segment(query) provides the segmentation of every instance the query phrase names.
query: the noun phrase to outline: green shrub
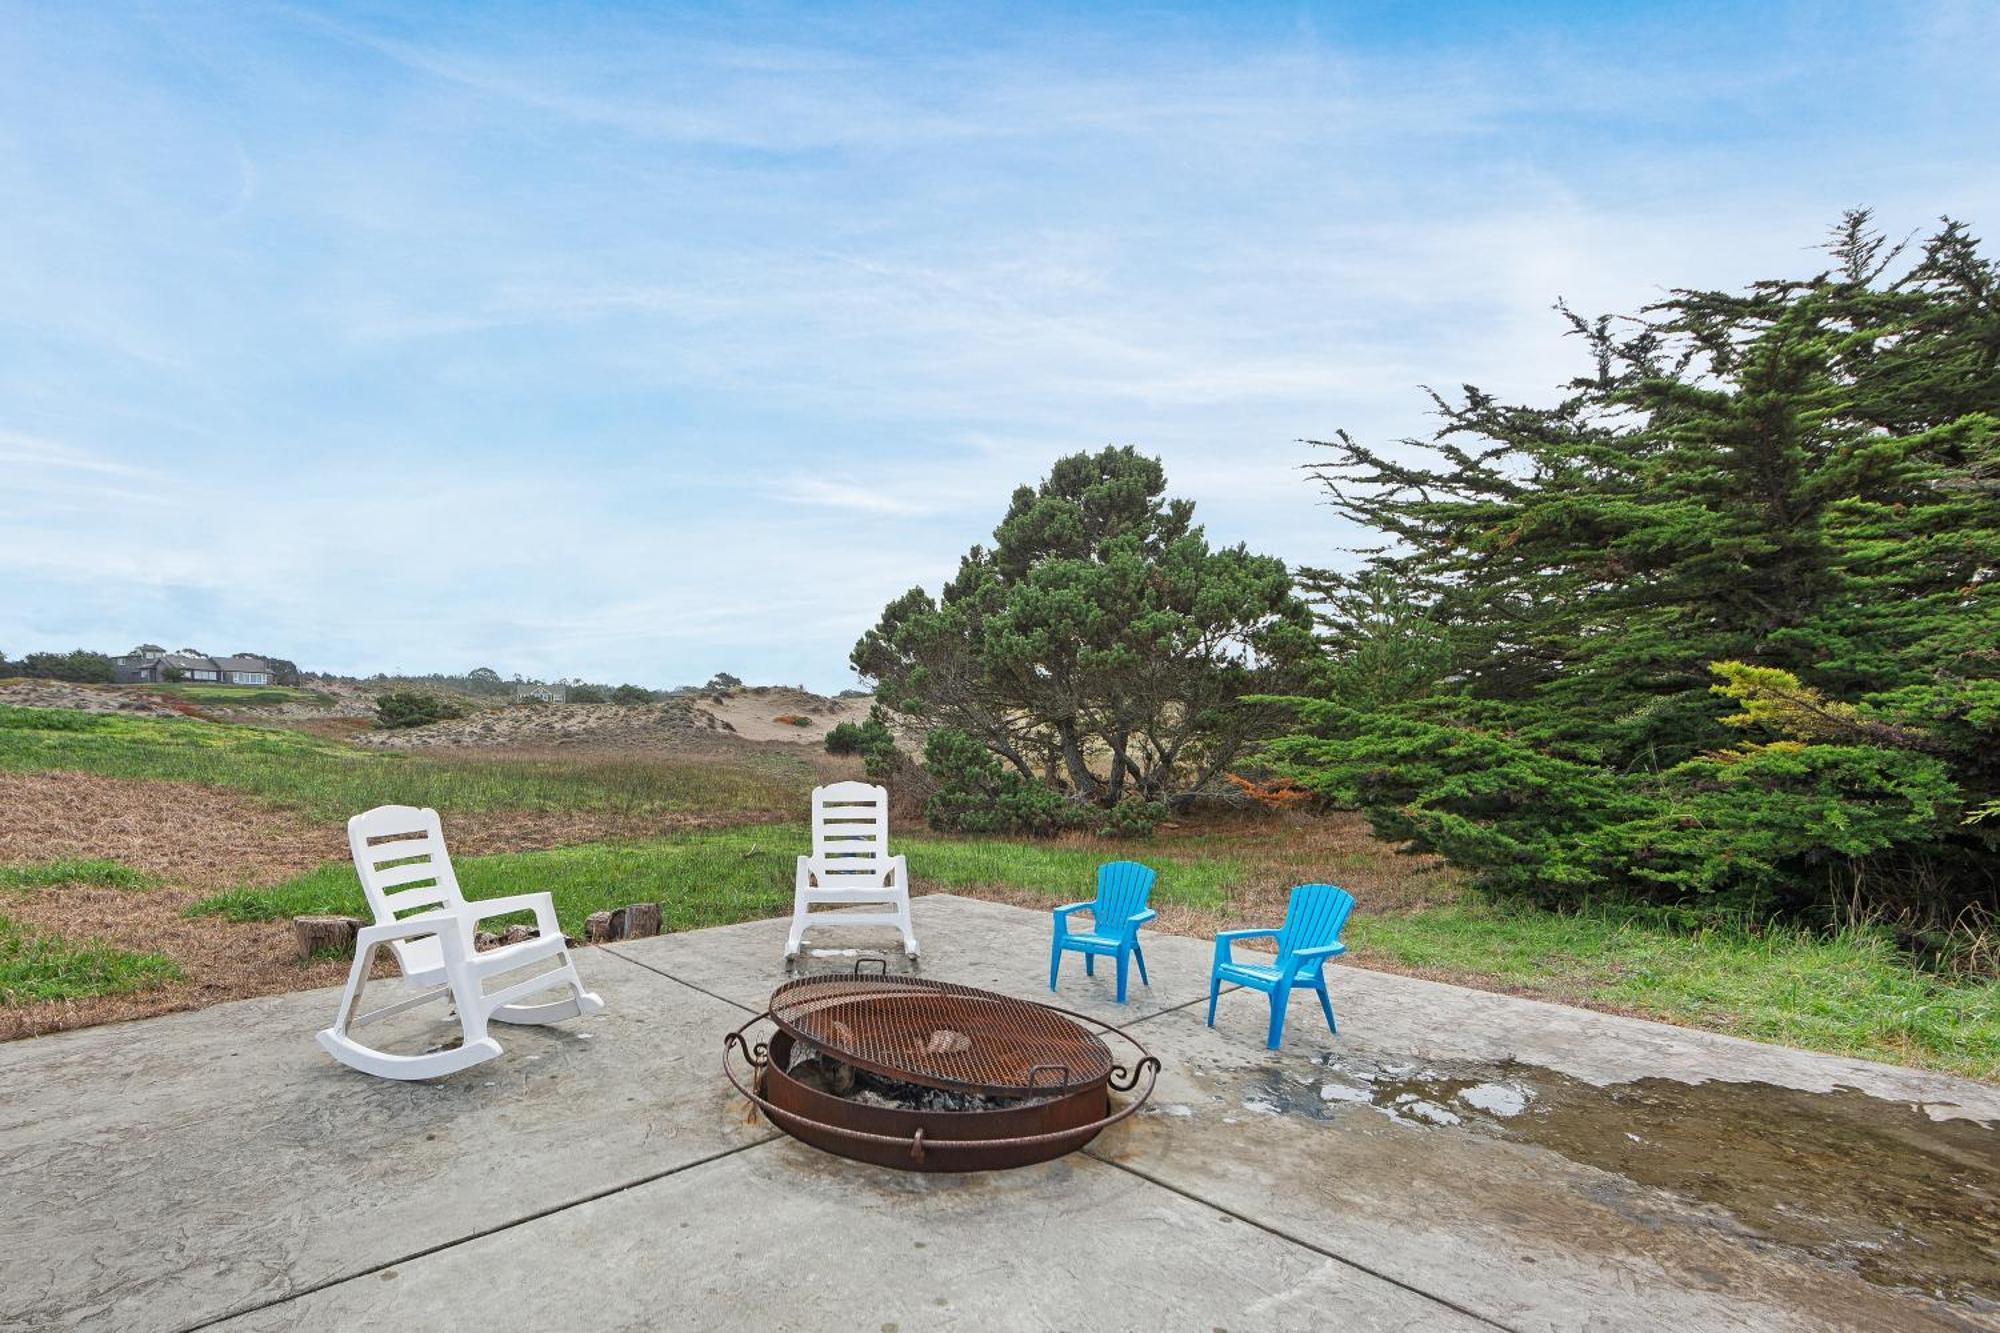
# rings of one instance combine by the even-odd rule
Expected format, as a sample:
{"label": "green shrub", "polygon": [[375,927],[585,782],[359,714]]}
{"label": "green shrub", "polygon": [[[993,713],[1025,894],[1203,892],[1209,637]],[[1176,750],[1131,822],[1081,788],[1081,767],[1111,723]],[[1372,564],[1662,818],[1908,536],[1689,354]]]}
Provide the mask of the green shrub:
{"label": "green shrub", "polygon": [[924,765],[936,787],[924,804],[925,818],[932,828],[943,831],[970,833],[1018,833],[1044,836],[1090,826],[1095,814],[1043,783],[1030,780],[1010,769],[978,739],[954,728],[942,728],[932,733],[925,746]]}
{"label": "green shrub", "polygon": [[467,716],[468,709],[462,704],[438,695],[417,691],[396,691],[381,696],[376,700],[377,726],[383,729],[404,729]]}
{"label": "green shrub", "polygon": [[566,695],[567,702],[574,704],[602,704],[608,702],[608,697],[605,691],[595,686],[580,684],[569,688]]}
{"label": "green shrub", "polygon": [[653,692],[644,688],[629,684],[621,684],[610,691],[609,698],[610,702],[623,705],[634,705],[652,702],[654,697]]}
{"label": "green shrub", "polygon": [[1100,822],[1096,831],[1100,837],[1115,838],[1134,838],[1149,836],[1169,813],[1165,803],[1127,800],[1097,812]]}

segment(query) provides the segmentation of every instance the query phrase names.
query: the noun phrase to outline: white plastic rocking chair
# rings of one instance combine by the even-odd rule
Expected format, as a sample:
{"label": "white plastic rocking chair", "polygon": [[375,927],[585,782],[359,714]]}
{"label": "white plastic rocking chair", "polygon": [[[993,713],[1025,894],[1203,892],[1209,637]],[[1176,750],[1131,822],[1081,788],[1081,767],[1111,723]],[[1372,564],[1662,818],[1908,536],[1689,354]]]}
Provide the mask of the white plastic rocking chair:
{"label": "white plastic rocking chair", "polygon": [[[920,954],[911,923],[908,872],[904,856],[887,854],[888,793],[884,787],[858,782],[844,782],[814,789],[812,796],[812,855],[797,857],[793,919],[785,950],[788,967],[802,953],[805,930],[819,926],[893,926],[900,932],[907,957],[914,963]],[[817,905],[840,906],[849,910],[813,915],[809,910]],[[853,910],[855,905],[872,905],[879,910]]]}
{"label": "white plastic rocking chair", "polygon": [[[348,821],[349,847],[375,923],[358,931],[355,958],[334,1025],[318,1033],[318,1041],[335,1059],[364,1072],[391,1079],[412,1080],[444,1076],[502,1054],[501,1045],[487,1034],[487,1023],[544,1024],[601,1011],[603,1001],[581,985],[547,892],[467,901],[456,879],[435,809],[384,805]],[[449,997],[463,1032],[458,1047],[413,1055],[392,1055],[356,1041],[350,1030]],[[387,945],[402,970],[404,987],[422,992],[364,1013],[358,1007],[378,950]],[[534,912],[539,936],[479,953],[474,946],[478,921],[520,911]],[[557,958],[560,965],[487,992],[487,979]],[[518,1002],[560,986],[570,990],[565,998],[532,1005]]]}

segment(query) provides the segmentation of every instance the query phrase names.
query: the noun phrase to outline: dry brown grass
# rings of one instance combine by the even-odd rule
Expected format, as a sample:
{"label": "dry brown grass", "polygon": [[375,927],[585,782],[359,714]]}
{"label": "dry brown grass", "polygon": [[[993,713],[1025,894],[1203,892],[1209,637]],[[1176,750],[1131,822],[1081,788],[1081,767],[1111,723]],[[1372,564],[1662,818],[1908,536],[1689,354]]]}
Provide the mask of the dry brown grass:
{"label": "dry brown grass", "polygon": [[[182,967],[184,980],[142,992],[0,1009],[0,1040],[194,1008],[236,999],[341,983],[345,962],[299,963],[289,923],[232,923],[219,916],[185,917],[187,905],[232,886],[273,882],[347,856],[344,828],[316,823],[225,789],[74,773],[0,773],[0,864],[28,865],[62,859],[115,860],[160,882],[140,891],[69,884],[0,897],[0,913],[40,932],[164,954]],[[693,815],[624,816],[602,812],[485,812],[453,815],[447,835],[456,856],[535,850],[584,842],[653,837],[732,821]]]}

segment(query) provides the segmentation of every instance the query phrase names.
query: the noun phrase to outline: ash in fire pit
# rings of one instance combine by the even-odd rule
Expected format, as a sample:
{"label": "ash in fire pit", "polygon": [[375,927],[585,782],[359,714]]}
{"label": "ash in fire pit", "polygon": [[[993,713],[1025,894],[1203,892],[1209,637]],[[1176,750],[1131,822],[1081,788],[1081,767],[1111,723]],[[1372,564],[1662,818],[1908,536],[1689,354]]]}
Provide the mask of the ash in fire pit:
{"label": "ash in fire pit", "polygon": [[804,1043],[795,1045],[785,1072],[804,1087],[865,1105],[893,1109],[940,1112],[997,1111],[1042,1104],[1053,1099],[1046,1095],[1010,1098],[938,1088],[875,1074],[840,1062]]}
{"label": "ash in fire pit", "polygon": [[[767,1042],[750,1045],[746,1024],[725,1039],[724,1072],[777,1128],[828,1152],[904,1169],[963,1171],[1023,1165],[1072,1152],[1136,1109],[1150,1092],[1159,1062],[1119,1029],[1106,1030],[1137,1050],[1139,1058],[1130,1069],[1116,1063],[1102,1037],[1050,1006],[924,978],[861,975],[804,977],[779,988],[763,1018],[777,1027]],[[750,1064],[750,1086],[737,1079],[732,1053]],[[1144,1077],[1146,1088],[1120,1107],[1110,1093],[1133,1091]]]}

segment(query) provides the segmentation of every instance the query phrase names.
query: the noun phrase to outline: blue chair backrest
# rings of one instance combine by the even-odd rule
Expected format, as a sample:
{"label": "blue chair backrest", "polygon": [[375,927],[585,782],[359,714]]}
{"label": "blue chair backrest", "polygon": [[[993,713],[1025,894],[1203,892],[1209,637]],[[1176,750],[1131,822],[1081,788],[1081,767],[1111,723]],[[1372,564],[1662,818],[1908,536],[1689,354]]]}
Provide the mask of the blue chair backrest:
{"label": "blue chair backrest", "polygon": [[1104,863],[1098,868],[1097,893],[1094,912],[1095,928],[1101,931],[1123,924],[1129,917],[1146,909],[1150,890],[1156,878],[1156,871],[1142,864],[1129,861]]}
{"label": "blue chair backrest", "polygon": [[1320,947],[1338,942],[1340,932],[1354,904],[1354,897],[1344,890],[1328,884],[1303,884],[1292,888],[1285,921],[1278,940],[1279,954],[1288,955],[1298,950]]}

